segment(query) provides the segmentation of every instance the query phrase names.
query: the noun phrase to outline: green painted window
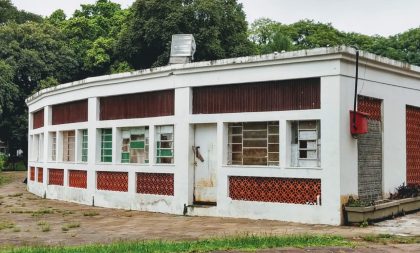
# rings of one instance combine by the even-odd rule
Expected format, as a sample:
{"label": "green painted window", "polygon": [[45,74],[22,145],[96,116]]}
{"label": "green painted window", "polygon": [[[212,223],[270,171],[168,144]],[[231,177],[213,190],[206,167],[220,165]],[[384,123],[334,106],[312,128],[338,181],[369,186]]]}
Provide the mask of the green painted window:
{"label": "green painted window", "polygon": [[112,162],[112,129],[102,129],[101,132],[101,162]]}
{"label": "green painted window", "polygon": [[173,164],[174,162],[174,127],[172,126],[157,126],[156,129],[156,163]]}
{"label": "green painted window", "polygon": [[82,162],[87,162],[88,160],[88,130],[86,129],[84,130],[82,130],[82,149],[81,147],[82,153]]}
{"label": "green painted window", "polygon": [[145,164],[149,163],[149,127],[124,128],[121,130],[122,138],[121,161],[123,163],[134,163]]}

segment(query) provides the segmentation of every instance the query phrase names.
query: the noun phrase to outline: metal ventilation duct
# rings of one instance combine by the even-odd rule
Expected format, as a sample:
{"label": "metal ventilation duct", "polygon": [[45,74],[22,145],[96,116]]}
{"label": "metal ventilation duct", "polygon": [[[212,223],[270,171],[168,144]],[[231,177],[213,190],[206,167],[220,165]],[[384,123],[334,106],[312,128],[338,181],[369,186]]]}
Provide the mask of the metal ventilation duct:
{"label": "metal ventilation duct", "polygon": [[194,38],[192,34],[174,34],[176,35],[172,35],[171,52],[170,57],[169,64],[182,64],[191,62],[194,58],[193,57],[196,50],[196,46]]}

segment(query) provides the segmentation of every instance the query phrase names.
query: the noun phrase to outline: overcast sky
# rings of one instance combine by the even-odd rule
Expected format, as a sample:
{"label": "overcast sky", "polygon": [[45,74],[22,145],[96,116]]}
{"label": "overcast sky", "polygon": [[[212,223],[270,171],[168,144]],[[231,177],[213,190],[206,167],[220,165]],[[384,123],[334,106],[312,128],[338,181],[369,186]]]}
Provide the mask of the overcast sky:
{"label": "overcast sky", "polygon": [[[262,17],[267,17],[280,22],[288,24],[295,22],[302,19],[311,19],[325,23],[332,23],[333,26],[340,30],[348,32],[357,32],[369,35],[379,34],[385,36],[396,34],[412,28],[420,27],[420,0],[237,0],[243,4],[247,19],[250,23],[256,19]],[[79,8],[80,4],[92,3],[96,0],[12,0],[15,6],[22,9],[45,16],[47,16],[55,10],[60,8],[64,10],[67,15],[71,16],[75,9]],[[111,0],[121,4],[124,8],[130,6],[135,0]]]}

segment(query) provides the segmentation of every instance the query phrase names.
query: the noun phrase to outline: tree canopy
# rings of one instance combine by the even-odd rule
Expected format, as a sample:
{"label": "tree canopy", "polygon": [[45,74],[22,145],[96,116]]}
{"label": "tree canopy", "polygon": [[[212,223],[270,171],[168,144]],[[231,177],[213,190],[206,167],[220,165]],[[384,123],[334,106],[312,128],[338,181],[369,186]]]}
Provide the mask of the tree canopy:
{"label": "tree canopy", "polygon": [[248,27],[242,5],[235,0],[136,0],[131,7],[124,9],[118,4],[108,0],[97,0],[95,4],[84,4],[68,18],[62,10],[57,10],[48,17],[44,17],[17,9],[9,0],[0,0],[0,139],[8,143],[12,155],[18,149],[23,149],[26,155],[27,139],[27,109],[24,99],[38,90],[87,77],[129,71],[168,64],[169,59],[171,36],[178,33],[190,33],[194,35],[197,45],[195,61],[211,60],[248,55],[341,45],[354,45],[363,50],[420,66],[420,27],[389,37],[371,36],[355,33],[346,33],[335,29],[332,25],[306,20],[287,25],[266,18],[258,19]]}

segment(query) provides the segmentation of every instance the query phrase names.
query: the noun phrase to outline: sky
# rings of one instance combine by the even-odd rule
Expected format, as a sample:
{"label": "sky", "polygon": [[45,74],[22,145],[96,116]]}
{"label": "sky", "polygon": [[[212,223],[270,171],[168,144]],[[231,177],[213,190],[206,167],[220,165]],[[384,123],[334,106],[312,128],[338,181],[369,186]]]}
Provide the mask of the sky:
{"label": "sky", "polygon": [[[368,35],[376,35],[388,36],[403,32],[411,28],[415,28],[420,27],[420,0],[237,0],[242,3],[247,16],[247,20],[250,24],[256,19],[263,17],[267,17],[285,24],[290,24],[303,19],[310,19],[325,23],[330,23],[336,28],[342,31],[349,32],[356,32]],[[46,16],[50,15],[53,11],[60,8],[64,10],[67,15],[71,16],[75,9],[79,8],[80,4],[94,3],[96,0],[12,0],[13,4],[20,9],[32,12],[41,15]],[[124,8],[130,6],[135,0],[111,0],[120,4]]]}

